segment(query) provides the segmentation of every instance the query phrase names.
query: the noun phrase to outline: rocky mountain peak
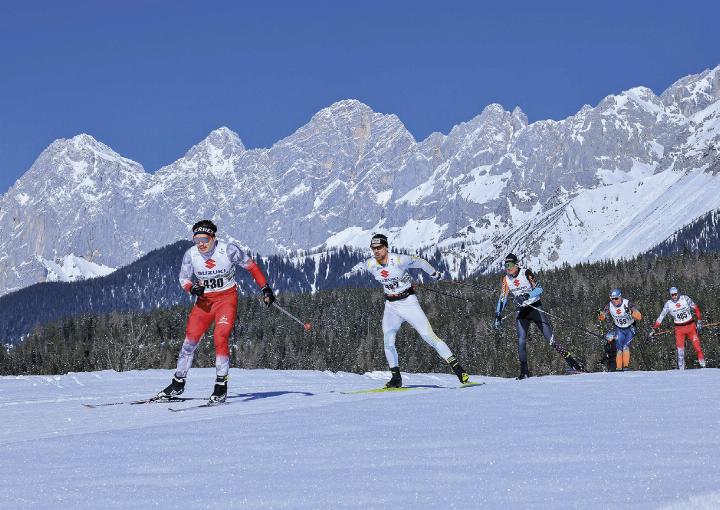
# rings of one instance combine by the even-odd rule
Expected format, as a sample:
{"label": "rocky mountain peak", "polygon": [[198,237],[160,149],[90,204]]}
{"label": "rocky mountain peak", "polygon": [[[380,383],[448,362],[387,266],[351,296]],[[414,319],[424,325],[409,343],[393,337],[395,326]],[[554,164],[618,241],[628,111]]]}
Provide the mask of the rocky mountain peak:
{"label": "rocky mountain peak", "polygon": [[673,113],[678,113],[688,117],[704,109],[719,99],[720,99],[720,64],[712,69],[708,69],[698,74],[688,76],[676,81],[661,94],[660,99]]}
{"label": "rocky mountain peak", "polygon": [[522,129],[528,125],[528,117],[520,107],[516,106],[513,110],[511,115],[512,117],[513,128],[516,130]]}
{"label": "rocky mountain peak", "polygon": [[227,127],[224,126],[214,130],[208,135],[204,141],[217,148],[224,148],[227,146],[231,146],[239,151],[244,151],[245,147],[239,135]]}

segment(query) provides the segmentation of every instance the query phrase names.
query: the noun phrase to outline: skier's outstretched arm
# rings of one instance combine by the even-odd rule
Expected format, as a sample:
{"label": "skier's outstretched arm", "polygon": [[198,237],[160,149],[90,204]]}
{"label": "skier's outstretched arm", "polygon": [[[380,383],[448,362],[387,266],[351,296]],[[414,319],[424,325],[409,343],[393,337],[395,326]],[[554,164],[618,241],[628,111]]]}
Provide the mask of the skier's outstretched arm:
{"label": "skier's outstretched arm", "polygon": [[666,302],[663,308],[663,309],[652,326],[653,329],[658,329],[660,326],[666,315],[669,313],[670,309],[668,303]]}
{"label": "skier's outstretched arm", "polygon": [[509,293],[509,289],[506,282],[506,280],[503,276],[501,286],[501,292],[496,306],[495,315],[494,327],[498,330],[501,328],[502,312],[506,305]]}
{"label": "skier's outstretched arm", "polygon": [[407,268],[421,269],[422,270],[433,278],[437,280],[441,279],[442,273],[438,271],[426,260],[420,257],[412,256],[406,256],[406,258],[403,265]]}
{"label": "skier's outstretched arm", "polygon": [[228,247],[228,255],[232,263],[238,264],[249,272],[258,286],[260,287],[263,293],[263,300],[268,307],[275,301],[275,295],[259,265],[236,245],[230,244]]}

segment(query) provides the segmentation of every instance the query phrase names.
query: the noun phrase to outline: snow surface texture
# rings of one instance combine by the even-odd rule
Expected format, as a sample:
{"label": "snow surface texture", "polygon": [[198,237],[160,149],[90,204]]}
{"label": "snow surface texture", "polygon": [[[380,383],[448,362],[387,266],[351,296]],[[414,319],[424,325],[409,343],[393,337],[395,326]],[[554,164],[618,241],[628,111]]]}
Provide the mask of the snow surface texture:
{"label": "snow surface texture", "polygon": [[189,236],[189,227],[200,218],[214,218],[222,235],[263,254],[316,250],[342,245],[365,248],[373,231],[387,232],[395,246],[409,250],[439,246],[458,273],[461,258],[466,258],[469,272],[491,270],[511,250],[536,269],[599,259],[631,257],[650,249],[696,218],[720,205],[720,66],[677,81],[659,96],[641,86],[607,97],[594,107],[586,105],[575,115],[562,120],[544,120],[531,123],[518,107],[511,112],[496,103],[486,107],[481,114],[454,127],[448,134],[435,133],[417,142],[396,115],[379,113],[357,100],[342,100],[320,111],[294,133],[269,148],[247,149],[237,134],[225,127],[215,130],[176,161],[152,174],[87,134],[54,141],[0,201],[0,295],[55,276],[47,261],[60,265],[68,255],[112,269],[126,265],[147,252]]}
{"label": "snow surface texture", "polygon": [[[172,372],[164,370],[118,373],[109,371],[55,376],[0,377],[0,455],[4,471],[0,483],[0,509],[36,509],[158,508],[169,509],[440,509],[714,509],[720,506],[720,409],[716,403],[720,387],[720,369],[655,372],[603,373],[532,378],[524,381],[474,376],[485,386],[457,389],[429,387],[394,393],[344,394],[340,392],[382,386],[388,372],[357,374],[304,371],[231,370],[229,405],[177,413],[167,409],[195,406],[197,400],[178,404],[122,405],[91,409],[80,404],[142,399],[168,384]],[[214,369],[193,369],[184,396],[206,397],[212,389]],[[443,374],[404,374],[404,385],[457,387],[456,378]]]}

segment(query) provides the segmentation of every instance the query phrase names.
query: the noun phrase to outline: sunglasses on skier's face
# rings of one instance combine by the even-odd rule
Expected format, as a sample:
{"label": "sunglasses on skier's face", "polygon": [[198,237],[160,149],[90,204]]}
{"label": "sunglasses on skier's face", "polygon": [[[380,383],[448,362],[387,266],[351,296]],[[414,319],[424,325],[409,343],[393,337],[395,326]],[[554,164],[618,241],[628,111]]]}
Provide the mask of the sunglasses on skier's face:
{"label": "sunglasses on skier's face", "polygon": [[678,293],[674,293],[670,294],[671,296],[671,297],[675,298],[673,297],[678,297]]}
{"label": "sunglasses on skier's face", "polygon": [[511,269],[517,265],[516,263],[512,262],[505,262],[504,266],[505,266],[506,269]]}
{"label": "sunglasses on skier's face", "polygon": [[618,297],[613,297],[610,299],[614,301],[618,300],[620,300],[623,298],[620,296],[616,296]]}
{"label": "sunglasses on skier's face", "polygon": [[209,244],[212,239],[211,237],[207,236],[195,236],[197,237],[193,237],[193,241],[196,245],[199,244]]}

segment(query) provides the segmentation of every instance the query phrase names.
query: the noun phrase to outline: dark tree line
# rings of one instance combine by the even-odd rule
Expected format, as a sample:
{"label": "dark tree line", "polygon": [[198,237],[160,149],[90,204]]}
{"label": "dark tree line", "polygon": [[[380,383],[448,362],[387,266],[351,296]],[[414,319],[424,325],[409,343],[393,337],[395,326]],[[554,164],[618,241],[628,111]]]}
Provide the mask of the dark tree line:
{"label": "dark tree line", "polygon": [[[192,244],[188,241],[181,241],[151,252],[129,265],[121,268],[107,276],[75,282],[49,282],[37,284],[0,297],[0,343],[16,343],[34,328],[66,317],[117,312],[146,311],[189,303],[189,298],[179,287],[178,272],[183,254]],[[269,278],[270,285],[280,292],[303,293],[342,287],[370,287],[374,284],[363,274],[352,273],[353,268],[368,258],[369,254],[365,251],[342,248],[319,253],[303,255],[295,253],[286,256],[274,255],[267,257],[251,254]],[[241,295],[249,296],[259,292],[251,278],[244,277],[243,271],[239,271],[237,279]],[[437,251],[434,257],[437,268],[444,269],[447,265]]]}
{"label": "dark tree line", "polygon": [[[720,300],[716,275],[720,270],[720,253],[693,254],[688,252],[668,257],[642,257],[627,261],[594,263],[537,272],[545,293],[542,300],[547,311],[562,319],[552,319],[557,338],[594,370],[603,370],[604,340],[576,329],[582,328],[601,335],[610,325],[598,325],[595,311],[606,303],[609,291],[616,287],[637,304],[644,316],[632,345],[632,367],[645,370],[663,370],[675,368],[675,345],[672,333],[649,340],[646,334],[668,297],[668,289],[672,284],[693,298],[704,312],[706,323],[720,321]],[[341,370],[355,372],[385,369],[381,323],[384,301],[380,288],[323,289],[313,294],[282,293],[278,302],[314,326],[308,333],[274,309],[264,307],[257,296],[241,298],[231,345],[232,365],[244,368]],[[123,370],[153,368],[173,368],[182,342],[189,303],[151,310],[80,315],[35,328],[18,346],[0,350],[0,374],[48,374],[105,369]],[[499,289],[500,274],[467,280],[464,285],[425,283],[431,288],[454,297],[418,288],[419,298],[436,332],[473,373],[513,377],[518,371],[516,336],[512,313],[499,333],[492,328],[497,292],[475,289],[469,285]],[[405,324],[397,337],[402,371],[448,371],[446,363]],[[533,328],[529,344],[530,369],[536,375],[564,372],[564,363]],[[718,366],[718,329],[702,333],[702,343],[709,366]],[[195,366],[215,366],[211,330],[197,351]],[[694,354],[689,345],[686,349],[689,366],[694,366]],[[663,329],[673,329],[667,318]]]}

